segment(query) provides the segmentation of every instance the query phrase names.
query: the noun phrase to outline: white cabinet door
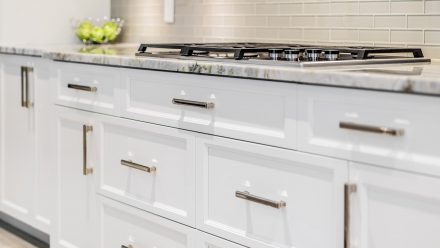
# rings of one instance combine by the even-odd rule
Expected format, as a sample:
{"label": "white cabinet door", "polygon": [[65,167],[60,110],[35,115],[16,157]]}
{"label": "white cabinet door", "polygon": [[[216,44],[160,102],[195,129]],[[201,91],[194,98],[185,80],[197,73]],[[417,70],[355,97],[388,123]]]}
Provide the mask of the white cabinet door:
{"label": "white cabinet door", "polygon": [[0,161],[1,169],[0,175],[1,201],[0,206],[1,210],[15,218],[44,232],[49,232],[55,201],[53,197],[55,190],[54,184],[55,180],[55,164],[53,148],[54,134],[53,106],[50,98],[51,86],[48,62],[35,58],[1,55],[0,60],[1,69],[0,88],[0,131],[1,143]]}
{"label": "white cabinet door", "polygon": [[57,194],[57,220],[55,238],[55,247],[72,248],[84,248],[97,247],[96,240],[97,231],[96,222],[96,192],[94,184],[95,178],[92,170],[98,159],[96,141],[98,140],[99,128],[92,120],[92,114],[76,110],[58,107],[56,112],[57,118],[57,147],[56,151],[58,168]]}
{"label": "white cabinet door", "polygon": [[411,248],[417,247],[430,248],[438,248],[440,244],[440,178],[430,177],[418,174],[414,174],[388,169],[358,164],[353,164],[350,168],[350,179],[357,188],[350,196],[350,237],[349,242],[351,248],[379,248],[388,247]]}
{"label": "white cabinet door", "polygon": [[100,193],[114,199],[187,225],[195,226],[195,138],[193,134],[185,131],[120,118],[97,115],[102,127],[100,146],[102,153],[99,174],[99,181]]}
{"label": "white cabinet door", "polygon": [[35,109],[33,105],[24,103],[28,99],[30,104],[34,102],[34,91],[35,81],[33,76],[33,72],[29,70],[27,80],[26,79],[26,71],[22,70],[25,66],[33,66],[25,60],[8,58],[3,57],[2,62],[3,72],[1,82],[1,94],[0,98],[2,108],[0,121],[2,122],[1,137],[1,148],[2,153],[1,168],[2,173],[0,181],[2,190],[1,199],[1,209],[6,213],[28,224],[32,224],[35,163]]}
{"label": "white cabinet door", "polygon": [[253,248],[266,248],[270,247],[289,248],[293,247],[304,248],[339,248],[343,246],[344,183],[348,180],[348,164],[344,161],[320,157],[292,151],[216,137],[201,136],[197,141],[197,197],[197,227],[204,231]]}

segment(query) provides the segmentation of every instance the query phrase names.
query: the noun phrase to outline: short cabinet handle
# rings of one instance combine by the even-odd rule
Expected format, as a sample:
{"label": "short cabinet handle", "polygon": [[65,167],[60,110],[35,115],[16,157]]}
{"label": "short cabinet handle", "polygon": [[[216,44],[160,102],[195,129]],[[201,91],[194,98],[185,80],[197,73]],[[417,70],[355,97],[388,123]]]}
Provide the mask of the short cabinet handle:
{"label": "short cabinet handle", "polygon": [[97,87],[86,86],[84,85],[73,84],[68,84],[67,86],[69,89],[73,89],[82,91],[91,92],[97,92]]}
{"label": "short cabinet handle", "polygon": [[403,136],[404,134],[404,130],[402,129],[396,129],[387,127],[377,126],[373,126],[348,122],[340,122],[338,126],[342,129],[346,129],[358,131],[365,132],[380,134],[394,136]]}
{"label": "short cabinet handle", "polygon": [[85,176],[93,173],[93,168],[88,168],[88,148],[87,135],[88,133],[93,131],[93,126],[89,125],[83,125],[83,175],[85,175]]}
{"label": "short cabinet handle", "polygon": [[350,212],[351,210],[351,194],[357,192],[357,185],[355,184],[345,184],[344,189],[344,248],[350,248],[351,244],[350,236],[351,216]]}
{"label": "short cabinet handle", "polygon": [[250,201],[268,206],[279,209],[283,208],[287,206],[286,202],[282,201],[274,201],[257,196],[253,195],[246,191],[242,192],[240,191],[236,191],[235,196],[238,198],[244,199]]}
{"label": "short cabinet handle", "polygon": [[21,106],[25,108],[29,108],[33,105],[30,101],[29,96],[29,73],[33,71],[33,68],[31,67],[22,66],[21,69]]}
{"label": "short cabinet handle", "polygon": [[215,106],[215,104],[211,102],[207,102],[195,101],[183,99],[173,98],[172,103],[176,105],[184,105],[189,106],[202,108],[209,109],[213,109]]}
{"label": "short cabinet handle", "polygon": [[135,163],[131,161],[125,160],[121,160],[121,165],[129,167],[135,169],[143,171],[148,173],[152,173],[156,172],[157,169],[154,166],[150,167]]}

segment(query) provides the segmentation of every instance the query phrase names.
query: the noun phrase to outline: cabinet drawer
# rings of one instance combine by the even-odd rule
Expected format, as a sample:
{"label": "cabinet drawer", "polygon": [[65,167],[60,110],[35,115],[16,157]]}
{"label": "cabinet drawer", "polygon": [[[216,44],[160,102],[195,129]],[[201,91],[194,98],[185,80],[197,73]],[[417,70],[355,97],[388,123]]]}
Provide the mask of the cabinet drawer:
{"label": "cabinet drawer", "polygon": [[408,173],[395,170],[353,163],[350,169],[350,180],[357,189],[351,193],[350,226],[350,239],[348,240],[352,247],[367,248],[397,247],[404,248],[422,247],[427,248],[437,248],[440,243],[440,191],[440,178],[431,177],[413,173]]}
{"label": "cabinet drawer", "polygon": [[214,236],[200,231],[196,231],[196,237],[197,243],[196,248],[244,248],[246,247],[231,242]]}
{"label": "cabinet drawer", "polygon": [[102,128],[101,148],[102,156],[100,183],[100,193],[125,203],[160,215],[188,225],[195,225],[195,137],[190,133],[176,129],[113,117],[100,116]]}
{"label": "cabinet drawer", "polygon": [[57,84],[56,101],[57,104],[76,108],[90,111],[114,114],[118,106],[117,87],[120,82],[119,71],[114,68],[68,63],[57,63],[54,65]]}
{"label": "cabinet drawer", "polygon": [[123,115],[130,118],[211,134],[290,148],[295,148],[296,118],[296,85],[291,84],[219,77],[150,71],[142,71],[128,70],[125,77],[125,105],[122,109]]}
{"label": "cabinet drawer", "polygon": [[439,99],[431,97],[342,89],[335,89],[323,87],[300,86],[299,91],[299,110],[298,143],[299,149],[309,152],[323,154],[335,157],[407,170],[440,175],[440,153],[436,144],[440,137],[440,118]]}
{"label": "cabinet drawer", "polygon": [[128,247],[137,248],[194,248],[194,238],[193,229],[185,226],[129,206],[125,205],[101,196],[100,213],[100,248],[107,248],[111,247],[118,248],[124,248]]}
{"label": "cabinet drawer", "polygon": [[197,150],[201,152],[197,162],[198,181],[200,185],[198,189],[198,207],[197,224],[199,228],[205,231],[249,247],[272,247],[289,248],[294,247],[335,248],[343,246],[343,220],[344,184],[347,180],[347,163],[343,161],[319,157],[286,150],[219,138],[213,137],[208,137],[197,140]]}

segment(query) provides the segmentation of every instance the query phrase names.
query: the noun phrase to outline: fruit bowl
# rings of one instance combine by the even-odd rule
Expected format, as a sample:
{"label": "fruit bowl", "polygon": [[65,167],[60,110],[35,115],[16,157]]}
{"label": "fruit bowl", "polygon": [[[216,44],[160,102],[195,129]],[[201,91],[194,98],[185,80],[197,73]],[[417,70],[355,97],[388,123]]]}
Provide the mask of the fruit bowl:
{"label": "fruit bowl", "polygon": [[85,44],[106,44],[115,41],[119,35],[121,33],[124,21],[119,18],[111,19],[105,17],[101,19],[97,18],[93,19],[91,18],[79,20],[74,20],[73,24],[75,31],[76,36]]}

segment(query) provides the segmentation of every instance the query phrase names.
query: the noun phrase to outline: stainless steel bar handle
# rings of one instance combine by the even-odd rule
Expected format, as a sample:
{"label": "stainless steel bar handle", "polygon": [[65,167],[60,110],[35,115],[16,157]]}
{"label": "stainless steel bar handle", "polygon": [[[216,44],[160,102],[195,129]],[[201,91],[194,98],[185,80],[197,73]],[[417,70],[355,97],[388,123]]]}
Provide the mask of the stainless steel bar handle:
{"label": "stainless steel bar handle", "polygon": [[26,72],[27,68],[23,66],[21,68],[21,106],[26,108],[27,107],[26,100],[26,81],[25,83],[26,77]]}
{"label": "stainless steel bar handle", "polygon": [[121,165],[125,166],[139,170],[149,173],[153,173],[156,172],[157,169],[154,166],[150,167],[135,163],[131,161],[125,160],[121,160]]}
{"label": "stainless steel bar handle", "polygon": [[121,245],[121,248],[134,248],[134,246],[132,245],[124,246],[126,245]]}
{"label": "stainless steel bar handle", "polygon": [[93,168],[88,168],[88,153],[87,136],[88,132],[92,132],[93,130],[93,126],[89,125],[83,125],[83,175],[88,175],[93,173]]}
{"label": "stainless steel bar handle", "polygon": [[351,207],[351,194],[357,192],[357,185],[355,184],[345,184],[344,189],[344,248],[350,248],[351,244],[350,238],[351,214],[350,215]]}
{"label": "stainless steel bar handle", "polygon": [[365,132],[380,134],[394,136],[403,136],[404,134],[404,130],[402,129],[396,129],[387,127],[375,126],[360,124],[349,122],[340,122],[338,126],[342,129],[346,129]]}
{"label": "stainless steel bar handle", "polygon": [[211,102],[206,102],[187,100],[183,99],[173,98],[172,103],[176,105],[183,105],[202,108],[209,109],[211,109],[215,107],[215,104]]}
{"label": "stainless steel bar handle", "polygon": [[72,84],[68,84],[67,86],[68,88],[82,91],[91,92],[97,92],[97,87],[86,86],[84,85]]}
{"label": "stainless steel bar handle", "polygon": [[242,191],[236,191],[235,196],[238,198],[244,199],[250,201],[268,206],[279,209],[283,208],[287,206],[286,202],[282,201],[274,201],[257,196],[253,195],[246,191],[240,192]]}
{"label": "stainless steel bar handle", "polygon": [[32,72],[34,68],[23,66],[21,68],[21,106],[25,108],[29,108],[32,107],[32,103],[30,102],[29,95],[29,72]]}

